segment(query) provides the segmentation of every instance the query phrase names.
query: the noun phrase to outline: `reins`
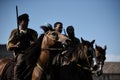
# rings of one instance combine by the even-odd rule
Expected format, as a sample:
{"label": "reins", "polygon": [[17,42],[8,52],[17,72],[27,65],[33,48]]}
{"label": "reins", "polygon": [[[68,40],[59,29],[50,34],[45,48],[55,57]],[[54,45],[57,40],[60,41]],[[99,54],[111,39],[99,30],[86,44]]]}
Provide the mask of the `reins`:
{"label": "reins", "polygon": [[91,71],[91,69],[87,67],[83,66],[82,66],[79,64],[77,64],[77,66],[85,70]]}
{"label": "reins", "polygon": [[41,48],[41,50],[49,50],[54,51],[56,50],[61,51],[65,49],[61,48]]}
{"label": "reins", "polygon": [[44,69],[37,63],[36,62],[37,67],[43,72],[44,72]]}

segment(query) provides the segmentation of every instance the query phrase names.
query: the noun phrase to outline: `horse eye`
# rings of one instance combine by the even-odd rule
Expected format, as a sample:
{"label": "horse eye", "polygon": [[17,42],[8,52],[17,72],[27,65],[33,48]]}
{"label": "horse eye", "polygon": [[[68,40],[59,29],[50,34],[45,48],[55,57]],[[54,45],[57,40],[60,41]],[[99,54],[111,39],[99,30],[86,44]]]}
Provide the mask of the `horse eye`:
{"label": "horse eye", "polygon": [[53,36],[57,36],[57,35],[54,31],[52,34]]}

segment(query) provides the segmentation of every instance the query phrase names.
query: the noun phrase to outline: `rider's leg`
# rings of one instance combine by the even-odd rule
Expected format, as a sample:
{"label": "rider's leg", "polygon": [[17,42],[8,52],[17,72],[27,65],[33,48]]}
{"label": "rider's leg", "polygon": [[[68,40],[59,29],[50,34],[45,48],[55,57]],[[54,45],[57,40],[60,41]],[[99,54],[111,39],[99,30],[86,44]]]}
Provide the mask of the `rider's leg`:
{"label": "rider's leg", "polygon": [[17,57],[17,61],[15,66],[14,69],[14,80],[20,80],[20,73],[21,75],[20,71],[21,73],[21,68],[22,58],[23,54],[19,54]]}

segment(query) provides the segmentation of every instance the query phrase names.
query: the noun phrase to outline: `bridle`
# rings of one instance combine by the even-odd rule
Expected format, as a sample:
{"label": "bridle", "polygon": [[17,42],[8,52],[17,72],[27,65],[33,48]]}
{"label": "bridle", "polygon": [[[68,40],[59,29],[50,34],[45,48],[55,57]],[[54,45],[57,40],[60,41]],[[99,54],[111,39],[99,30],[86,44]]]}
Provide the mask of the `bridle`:
{"label": "bridle", "polygon": [[[77,66],[85,70],[92,71],[93,70],[92,66],[93,67],[90,62],[89,59],[89,57],[90,59],[92,55],[93,56],[92,59],[95,58],[95,60],[97,63],[96,59],[97,61],[94,49],[90,47],[87,51],[89,50],[92,51],[92,54],[88,56],[86,51],[86,53],[84,53],[84,51],[83,47],[84,48],[83,46],[81,52],[82,54],[83,52],[85,56],[88,66],[83,66],[79,64],[77,64]],[[93,61],[94,63],[94,60]]]}
{"label": "bridle", "polygon": [[103,60],[103,55],[98,56],[102,58],[98,59],[97,57],[97,64],[101,66],[102,67],[103,67],[105,59],[106,59],[106,56]]}
{"label": "bridle", "polygon": [[41,50],[45,50],[54,51],[58,50],[61,51],[65,49],[61,48],[41,48]]}
{"label": "bridle", "polygon": [[[63,48],[41,48],[41,50],[48,50],[53,51],[57,50],[61,51],[65,49]],[[52,40],[56,41],[57,40],[48,35],[50,32],[49,32],[45,35]],[[64,45],[63,46],[64,48]]]}

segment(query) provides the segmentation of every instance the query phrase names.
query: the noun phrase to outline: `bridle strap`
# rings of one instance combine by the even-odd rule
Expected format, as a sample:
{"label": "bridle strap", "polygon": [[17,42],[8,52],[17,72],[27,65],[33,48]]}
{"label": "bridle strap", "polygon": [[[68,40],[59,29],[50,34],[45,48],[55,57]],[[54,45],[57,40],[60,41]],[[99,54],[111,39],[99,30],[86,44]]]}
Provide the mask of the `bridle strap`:
{"label": "bridle strap", "polygon": [[37,67],[43,72],[44,72],[44,69],[37,63],[36,62]]}
{"label": "bridle strap", "polygon": [[[85,52],[85,56],[88,64],[89,69],[91,66],[89,60],[89,58]],[[83,51],[85,50],[83,49],[82,47]]]}
{"label": "bridle strap", "polygon": [[41,50],[50,50],[54,51],[57,50],[61,51],[65,49],[61,48],[41,48]]}
{"label": "bridle strap", "polygon": [[47,37],[48,37],[53,40],[56,40],[48,35],[50,32],[48,32]]}
{"label": "bridle strap", "polygon": [[98,66],[98,61],[94,50],[93,57],[95,58],[95,62]]}
{"label": "bridle strap", "polygon": [[91,71],[92,70],[87,67],[83,66],[82,66],[79,64],[77,64],[77,66],[85,70]]}
{"label": "bridle strap", "polygon": [[[89,58],[91,55],[90,56],[87,56],[86,52],[85,55],[88,65],[89,68],[91,68],[91,65],[89,61]],[[95,56],[95,53],[93,52],[93,54],[92,55]],[[85,50],[82,47],[83,51]],[[91,69],[89,69],[90,71]],[[85,67],[86,68],[86,67]],[[88,69],[87,70],[88,70]]]}
{"label": "bridle strap", "polygon": [[[60,48],[41,48],[41,50],[59,50],[59,51],[64,49]],[[37,67],[43,72],[44,72],[44,69],[37,63],[36,62]]]}

